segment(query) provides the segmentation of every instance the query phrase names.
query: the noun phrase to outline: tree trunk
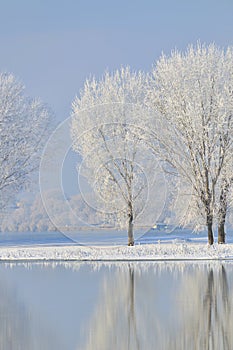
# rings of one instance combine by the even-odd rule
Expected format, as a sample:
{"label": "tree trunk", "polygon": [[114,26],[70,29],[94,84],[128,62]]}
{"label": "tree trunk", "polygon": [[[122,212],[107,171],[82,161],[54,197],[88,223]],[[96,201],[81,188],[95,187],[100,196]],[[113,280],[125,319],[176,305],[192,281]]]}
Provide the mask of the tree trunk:
{"label": "tree trunk", "polygon": [[131,214],[129,215],[128,230],[128,246],[134,246],[133,228],[133,215]]}
{"label": "tree trunk", "polygon": [[209,245],[213,245],[214,241],[212,226],[212,222],[208,222],[207,224],[208,232],[208,241]]}
{"label": "tree trunk", "polygon": [[218,243],[220,244],[224,244],[225,242],[225,232],[224,228],[225,226],[225,221],[223,222],[222,220],[218,225]]}
{"label": "tree trunk", "polygon": [[212,213],[209,205],[207,205],[206,208],[206,222],[208,233],[208,241],[209,245],[213,245],[214,241],[213,230],[212,228],[213,224],[213,215]]}
{"label": "tree trunk", "polygon": [[227,211],[227,195],[229,188],[229,184],[224,181],[220,195],[219,202],[219,206],[220,206],[218,214],[218,243],[220,244],[224,244],[225,242],[225,223]]}

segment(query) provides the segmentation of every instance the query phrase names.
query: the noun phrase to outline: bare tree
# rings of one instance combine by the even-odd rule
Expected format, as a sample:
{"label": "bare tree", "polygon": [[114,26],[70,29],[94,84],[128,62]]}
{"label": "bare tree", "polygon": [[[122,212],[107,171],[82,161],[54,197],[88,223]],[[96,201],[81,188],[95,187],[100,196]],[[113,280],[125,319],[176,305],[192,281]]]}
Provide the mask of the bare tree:
{"label": "bare tree", "polygon": [[[214,240],[212,228],[217,205],[219,210],[216,218],[219,222],[219,226],[224,225],[226,212],[222,203],[227,204],[227,193],[231,184],[229,180],[232,175],[232,169],[226,166],[232,156],[233,134],[233,52],[231,47],[224,51],[218,48],[213,44],[206,46],[198,43],[196,47],[190,46],[184,54],[177,51],[172,52],[170,57],[162,56],[152,71],[149,84],[147,103],[155,114],[157,118],[151,118],[151,123],[155,138],[160,144],[160,152],[161,156],[185,182],[189,184],[192,203],[199,215],[203,217],[208,230],[208,242],[212,245]],[[225,242],[225,238],[219,230],[219,243]]]}
{"label": "bare tree", "polygon": [[12,74],[0,74],[0,208],[5,207],[18,191],[28,184],[34,170],[38,168],[40,151],[44,144],[46,136],[48,136],[51,114],[45,106],[38,100],[33,100],[24,95],[24,86],[16,80]]}
{"label": "bare tree", "polygon": [[134,245],[134,239],[133,228],[139,218],[146,213],[145,207],[148,203],[148,194],[153,186],[156,163],[153,155],[145,144],[138,138],[140,121],[146,116],[142,104],[145,92],[144,75],[131,72],[129,68],[123,68],[113,74],[106,73],[102,80],[87,80],[80,98],[76,97],[73,103],[73,107],[71,131],[73,143],[73,149],[82,156],[83,162],[79,170],[81,174],[85,175],[99,199],[100,206],[99,210],[105,216],[107,220],[111,220],[122,228],[128,228],[128,245]]}
{"label": "bare tree", "polygon": [[[218,200],[217,207],[218,229],[218,243],[225,243],[225,239],[226,235],[225,230],[225,225],[226,221],[227,213],[232,206],[232,200],[231,196],[232,194],[233,176],[232,172],[233,168],[233,163],[232,150],[230,151],[232,152],[228,152],[224,165],[225,165],[220,177],[218,189]],[[232,141],[231,139],[231,145],[230,149],[232,149]]]}

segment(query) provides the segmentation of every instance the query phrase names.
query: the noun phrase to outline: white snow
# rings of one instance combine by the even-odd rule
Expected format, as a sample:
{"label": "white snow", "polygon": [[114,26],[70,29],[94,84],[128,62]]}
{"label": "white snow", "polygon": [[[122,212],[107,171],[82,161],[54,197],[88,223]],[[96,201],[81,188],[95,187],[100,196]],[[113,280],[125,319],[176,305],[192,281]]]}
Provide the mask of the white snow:
{"label": "white snow", "polygon": [[133,247],[123,246],[105,246],[93,247],[73,245],[49,246],[16,246],[12,247],[8,246],[4,246],[0,247],[0,261],[30,261],[34,260],[41,261],[55,260],[62,261],[116,261],[155,260],[218,260],[233,259],[233,244],[217,245],[209,246],[205,243],[180,243],[174,242],[172,243],[164,243],[137,245]]}

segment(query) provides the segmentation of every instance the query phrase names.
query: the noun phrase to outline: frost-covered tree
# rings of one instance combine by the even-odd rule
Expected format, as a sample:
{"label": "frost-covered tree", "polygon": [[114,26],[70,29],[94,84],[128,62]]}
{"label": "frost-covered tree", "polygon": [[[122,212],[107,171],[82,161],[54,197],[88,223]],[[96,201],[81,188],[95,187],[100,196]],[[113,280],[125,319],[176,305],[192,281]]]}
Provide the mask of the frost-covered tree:
{"label": "frost-covered tree", "polygon": [[[233,158],[232,154],[233,150],[233,135],[231,135],[231,143],[230,152],[228,152],[225,158],[224,167],[221,173],[220,180],[219,178],[218,195],[217,211],[218,223],[218,243],[224,243],[226,234],[225,231],[225,226],[227,214],[233,206],[232,197],[233,173],[232,175],[233,165]],[[228,131],[232,133],[232,129]]]}
{"label": "frost-covered tree", "polygon": [[230,158],[232,161],[233,141],[233,49],[229,48],[225,51],[218,48],[213,44],[207,46],[198,43],[196,47],[190,46],[184,54],[174,50],[168,58],[163,54],[152,71],[148,91],[147,102],[157,117],[152,119],[151,125],[155,135],[155,139],[160,142],[160,151],[162,158],[170,164],[174,170],[190,186],[191,203],[199,215],[203,217],[208,230],[208,242],[213,245],[213,232],[212,227],[216,213],[216,221],[219,221],[219,243],[225,243],[224,227],[227,201],[227,194],[231,185],[232,173],[232,168],[229,164]]}
{"label": "frost-covered tree", "polygon": [[0,209],[6,206],[19,190],[29,183],[29,179],[36,168],[38,168],[40,151],[44,145],[45,139],[48,135],[51,118],[51,114],[46,107],[38,99],[30,99],[25,95],[23,85],[11,74],[2,73],[0,76]]}
{"label": "frost-covered tree", "polygon": [[138,138],[140,121],[146,116],[141,104],[144,99],[145,87],[144,74],[131,72],[129,68],[123,68],[113,74],[106,73],[102,79],[98,81],[94,79],[87,80],[80,97],[76,97],[73,104],[71,132],[73,144],[73,149],[81,155],[83,160],[79,172],[87,177],[98,199],[99,206],[98,210],[108,221],[112,221],[118,226],[128,228],[128,245],[134,245],[133,226],[137,224],[137,220],[142,221],[142,216],[147,215],[149,208],[149,197],[152,192],[155,181],[154,175],[157,164],[152,153],[144,142]]}
{"label": "frost-covered tree", "polygon": [[[94,226],[101,223],[95,211],[90,208],[84,201],[80,194],[73,195],[68,199],[60,193],[59,189],[51,189],[43,192],[43,198],[42,198],[40,193],[30,193],[30,196],[25,196],[17,202],[14,208],[3,213],[0,223],[0,231],[4,232],[31,231],[53,231],[58,230],[62,231],[66,230],[71,231],[75,231],[79,227],[83,227],[85,222],[92,222]],[[90,195],[86,194],[85,199],[89,199]],[[43,201],[44,200],[46,201],[46,207]]]}

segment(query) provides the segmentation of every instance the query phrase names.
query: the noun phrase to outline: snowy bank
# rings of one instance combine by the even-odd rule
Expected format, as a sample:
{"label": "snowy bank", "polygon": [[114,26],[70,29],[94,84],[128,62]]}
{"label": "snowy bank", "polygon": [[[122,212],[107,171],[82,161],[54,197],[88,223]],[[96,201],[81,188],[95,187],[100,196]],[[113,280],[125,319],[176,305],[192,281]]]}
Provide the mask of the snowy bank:
{"label": "snowy bank", "polygon": [[73,245],[47,246],[28,246],[0,247],[0,261],[138,261],[143,260],[147,261],[166,260],[224,260],[233,259],[233,244],[219,245],[208,246],[206,243],[175,243],[152,244],[138,245],[133,247],[123,246],[109,246],[93,247]]}

